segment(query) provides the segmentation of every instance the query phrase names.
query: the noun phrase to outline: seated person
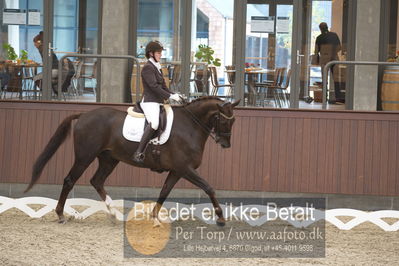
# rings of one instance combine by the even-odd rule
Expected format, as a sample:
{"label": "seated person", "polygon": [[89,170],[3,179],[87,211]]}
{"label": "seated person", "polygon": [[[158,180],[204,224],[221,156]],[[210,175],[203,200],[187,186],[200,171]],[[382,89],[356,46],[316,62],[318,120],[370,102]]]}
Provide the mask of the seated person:
{"label": "seated person", "polygon": [[[68,58],[65,58],[63,63],[62,74],[62,92],[66,92],[71,83],[71,80],[75,72],[73,64]],[[53,91],[57,96],[58,92],[57,84],[58,80],[58,59],[56,55],[51,51],[52,61],[52,87]],[[41,31],[38,35],[34,37],[33,41],[35,46],[38,50],[43,59],[43,32]],[[43,73],[38,73],[33,79],[37,87],[42,88],[42,83]]]}
{"label": "seated person", "polygon": [[[43,31],[39,31],[41,32],[33,38],[33,41],[34,45],[38,50],[41,56],[43,62]],[[53,80],[58,78],[58,59],[56,55],[51,51],[52,61],[52,78]],[[37,87],[42,88],[42,85],[43,73],[40,73],[33,77],[34,82]],[[54,88],[57,86],[52,86],[55,93],[58,91]]]}
{"label": "seated person", "polygon": [[0,77],[1,91],[3,91],[5,87],[8,83],[10,79],[10,75],[6,72],[4,66],[3,68],[1,64],[0,65]]}
{"label": "seated person", "polygon": [[1,88],[2,92],[7,84],[8,84],[10,77],[7,73],[0,73],[0,78]]}
{"label": "seated person", "polygon": [[75,71],[74,66],[72,62],[72,61],[67,58],[64,58],[63,62],[62,71],[62,91],[65,92],[67,91],[69,86],[70,86],[73,75],[74,77]]}

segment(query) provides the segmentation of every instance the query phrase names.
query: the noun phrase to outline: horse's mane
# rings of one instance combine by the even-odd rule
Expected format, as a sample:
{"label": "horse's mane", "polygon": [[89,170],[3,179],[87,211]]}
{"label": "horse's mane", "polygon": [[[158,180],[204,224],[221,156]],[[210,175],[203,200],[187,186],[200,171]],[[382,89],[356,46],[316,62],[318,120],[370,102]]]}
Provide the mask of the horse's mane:
{"label": "horse's mane", "polygon": [[187,103],[181,106],[190,106],[188,105],[196,104],[203,101],[212,100],[216,100],[221,102],[225,102],[223,100],[216,96],[202,96],[204,97],[200,97],[195,99],[190,102]]}

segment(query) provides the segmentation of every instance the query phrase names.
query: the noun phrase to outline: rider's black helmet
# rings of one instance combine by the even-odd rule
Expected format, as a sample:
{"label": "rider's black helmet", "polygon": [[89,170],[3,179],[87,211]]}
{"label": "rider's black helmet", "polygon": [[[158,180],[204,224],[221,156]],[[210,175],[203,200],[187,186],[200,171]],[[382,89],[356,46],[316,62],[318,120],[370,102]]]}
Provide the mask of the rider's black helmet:
{"label": "rider's black helmet", "polygon": [[148,43],[145,49],[145,55],[148,60],[150,57],[150,52],[154,53],[155,52],[164,50],[163,46],[162,45],[159,41],[152,41]]}

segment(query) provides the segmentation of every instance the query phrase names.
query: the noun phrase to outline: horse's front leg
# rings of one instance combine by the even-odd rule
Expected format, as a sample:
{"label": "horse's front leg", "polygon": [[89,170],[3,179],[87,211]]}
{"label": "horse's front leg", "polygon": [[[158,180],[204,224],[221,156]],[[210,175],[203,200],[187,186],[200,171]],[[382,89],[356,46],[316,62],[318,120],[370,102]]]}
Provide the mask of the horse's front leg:
{"label": "horse's front leg", "polygon": [[226,221],[224,217],[223,216],[223,212],[221,208],[217,199],[216,198],[214,189],[208,184],[208,182],[198,175],[198,173],[193,169],[188,169],[187,173],[184,176],[184,178],[193,184],[204,190],[204,191],[209,197],[212,202],[215,212],[218,217],[217,221],[216,222],[218,226],[224,226]]}
{"label": "horse's front leg", "polygon": [[178,176],[174,171],[170,171],[165,181],[163,186],[156,204],[153,209],[152,212],[152,217],[154,218],[158,218],[158,215],[161,208],[164,202],[170,193],[170,192],[174,186],[178,181],[180,178],[179,174]]}

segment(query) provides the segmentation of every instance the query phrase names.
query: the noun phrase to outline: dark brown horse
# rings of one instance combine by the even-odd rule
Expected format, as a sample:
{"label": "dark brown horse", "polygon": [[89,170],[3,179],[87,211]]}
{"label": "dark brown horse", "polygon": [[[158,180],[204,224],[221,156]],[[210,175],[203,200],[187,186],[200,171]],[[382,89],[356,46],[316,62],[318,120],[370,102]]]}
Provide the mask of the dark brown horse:
{"label": "dark brown horse", "polygon": [[229,148],[232,126],[234,122],[233,108],[238,105],[239,101],[233,103],[225,102],[215,97],[204,97],[180,106],[174,106],[174,121],[169,139],[165,144],[157,146],[156,150],[161,152],[152,153],[154,146],[150,145],[147,149],[144,162],[138,165],[131,159],[139,143],[127,141],[122,134],[122,127],[127,113],[110,108],[101,108],[82,114],[72,115],[64,119],[35,163],[33,168],[32,179],[26,191],[30,190],[39,178],[44,167],[69,134],[73,120],[78,119],[74,128],[74,144],[75,160],[71,169],[65,178],[61,194],[55,211],[59,218],[59,223],[65,223],[63,212],[66,199],[75,183],[86,169],[98,157],[99,167],[90,181],[109,209],[112,201],[104,189],[104,182],[120,161],[139,167],[148,168],[160,172],[167,171],[169,172],[152,213],[152,217],[157,217],[161,206],[178,180],[183,178],[202,189],[208,194],[218,216],[217,225],[224,225],[225,221],[222,211],[216,198],[214,189],[202,178],[197,174],[196,169],[200,166],[206,141],[210,135],[224,148]]}

